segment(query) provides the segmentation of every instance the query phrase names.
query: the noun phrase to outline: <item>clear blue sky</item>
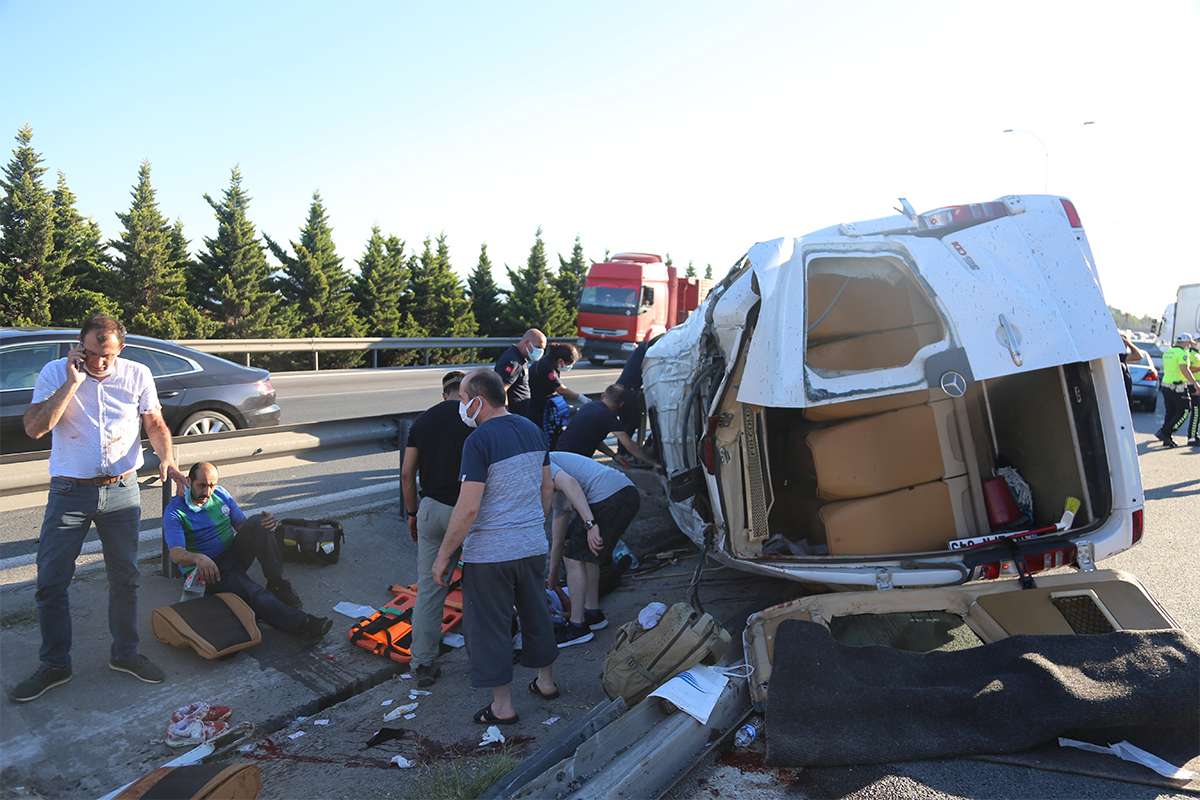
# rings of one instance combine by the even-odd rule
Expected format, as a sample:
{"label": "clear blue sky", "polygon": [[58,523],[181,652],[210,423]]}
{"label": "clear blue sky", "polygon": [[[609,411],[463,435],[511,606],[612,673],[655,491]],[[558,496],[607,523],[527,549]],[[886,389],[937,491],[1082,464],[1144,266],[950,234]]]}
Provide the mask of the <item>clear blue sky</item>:
{"label": "clear blue sky", "polygon": [[[1200,13],[1180,0],[1138,4],[1094,2],[584,3],[47,3],[0,0],[6,55],[0,94],[0,133],[11,135],[27,120],[51,170],[63,169],[84,211],[114,236],[140,160],[149,158],[164,213],[183,219],[195,250],[216,225],[201,195],[219,193],[237,163],[254,200],[250,216],[272,238],[295,238],[314,188],[326,198],[340,252],[352,268],[373,223],[418,245],[423,236],[447,232],[456,268],[465,276],[485,240],[496,264],[522,262],[540,223],[551,251],[567,253],[577,233],[594,259],[606,248],[670,252],[677,263],[712,262],[718,275],[754,242],[887,213],[901,194],[921,209],[1042,190],[1047,159],[1050,191],[1074,198],[1089,233],[1110,303],[1137,312],[1159,314],[1179,283],[1200,281],[1200,257],[1186,245],[1200,209],[1196,80],[1200,75]],[[1050,155],[1029,135],[1000,133],[1007,127],[1035,131]]]}

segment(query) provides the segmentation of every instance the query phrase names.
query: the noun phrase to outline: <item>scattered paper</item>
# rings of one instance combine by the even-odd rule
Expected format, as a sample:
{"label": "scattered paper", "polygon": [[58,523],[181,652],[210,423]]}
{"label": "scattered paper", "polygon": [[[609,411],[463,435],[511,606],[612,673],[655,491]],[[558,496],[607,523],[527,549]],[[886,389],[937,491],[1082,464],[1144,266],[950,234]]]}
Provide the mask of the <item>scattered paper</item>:
{"label": "scattered paper", "polygon": [[338,613],[356,620],[371,617],[376,611],[375,607],[344,601],[340,601],[332,609]]}
{"label": "scattered paper", "polygon": [[494,743],[504,743],[505,737],[500,731],[498,727],[493,725],[488,727],[484,733],[478,747],[484,747]]}
{"label": "scattered paper", "polygon": [[560,721],[560,716],[552,716],[543,721],[542,724],[546,726],[551,726]]}
{"label": "scattered paper", "polygon": [[1177,780],[1191,780],[1197,777],[1194,772],[1176,766],[1126,741],[1121,741],[1113,745],[1104,746],[1061,737],[1057,740],[1061,746],[1074,748],[1101,754],[1109,754],[1130,762],[1149,768],[1164,777]]}
{"label": "scattered paper", "polygon": [[319,719],[314,722],[314,725],[319,726],[327,726],[331,723],[329,719]]}
{"label": "scattered paper", "polygon": [[392,699],[387,699],[383,701],[382,700],[381,706],[389,706],[395,701]]}
{"label": "scattered paper", "polygon": [[432,692],[427,690],[417,689],[409,689],[410,698],[422,696],[431,696]]}
{"label": "scattered paper", "polygon": [[413,678],[412,677],[411,673],[404,673],[400,676],[402,680],[410,680]]}
{"label": "scattered paper", "polygon": [[651,602],[638,612],[638,622],[644,630],[649,630],[655,627],[667,610],[667,606],[661,602]]}
{"label": "scattered paper", "polygon": [[465,639],[463,635],[455,632],[451,632],[444,635],[442,640],[444,644],[453,648],[461,648],[465,646]]}
{"label": "scattered paper", "polygon": [[303,722],[310,718],[307,716],[297,716],[295,719],[296,722]]}
{"label": "scattered paper", "polygon": [[411,721],[411,720],[416,718],[417,715],[414,713],[408,713],[410,714],[405,714],[403,718],[406,720]]}
{"label": "scattered paper", "polygon": [[404,715],[415,711],[420,704],[415,702],[396,707],[389,711],[383,718],[385,722],[397,719]]}
{"label": "scattered paper", "polygon": [[722,668],[698,665],[676,675],[649,694],[664,699],[691,716],[702,724],[706,724],[728,681],[728,677],[723,672]]}
{"label": "scattered paper", "polygon": [[306,732],[302,731],[297,731],[288,735],[288,739],[294,740],[304,736]]}
{"label": "scattered paper", "polygon": [[238,752],[243,753],[250,753],[256,749],[257,745],[253,743],[249,743],[242,746],[238,748]]}
{"label": "scattered paper", "polygon": [[409,760],[401,755],[396,755],[389,761],[399,768],[404,769],[412,768],[415,765]]}

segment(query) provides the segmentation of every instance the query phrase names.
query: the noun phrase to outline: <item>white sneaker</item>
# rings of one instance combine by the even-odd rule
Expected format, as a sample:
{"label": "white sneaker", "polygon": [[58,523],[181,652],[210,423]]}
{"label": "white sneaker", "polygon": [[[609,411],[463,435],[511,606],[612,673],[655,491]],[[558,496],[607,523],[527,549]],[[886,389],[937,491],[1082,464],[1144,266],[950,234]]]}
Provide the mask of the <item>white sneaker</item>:
{"label": "white sneaker", "polygon": [[183,719],[169,726],[165,741],[168,746],[174,748],[181,748],[198,746],[221,735],[228,729],[229,723],[222,721],[208,721],[198,718],[192,717]]}

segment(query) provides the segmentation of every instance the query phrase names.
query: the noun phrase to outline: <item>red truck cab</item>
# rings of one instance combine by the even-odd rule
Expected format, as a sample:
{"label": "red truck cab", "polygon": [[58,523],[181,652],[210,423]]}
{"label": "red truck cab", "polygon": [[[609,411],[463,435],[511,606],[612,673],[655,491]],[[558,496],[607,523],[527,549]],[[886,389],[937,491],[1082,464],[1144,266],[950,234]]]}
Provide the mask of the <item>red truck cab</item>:
{"label": "red truck cab", "polygon": [[682,278],[656,254],[630,252],[617,254],[606,261],[592,264],[585,281],[578,307],[578,332],[583,355],[594,364],[601,364],[610,359],[623,360],[643,341],[659,335],[685,319],[707,294],[712,282],[695,278]]}

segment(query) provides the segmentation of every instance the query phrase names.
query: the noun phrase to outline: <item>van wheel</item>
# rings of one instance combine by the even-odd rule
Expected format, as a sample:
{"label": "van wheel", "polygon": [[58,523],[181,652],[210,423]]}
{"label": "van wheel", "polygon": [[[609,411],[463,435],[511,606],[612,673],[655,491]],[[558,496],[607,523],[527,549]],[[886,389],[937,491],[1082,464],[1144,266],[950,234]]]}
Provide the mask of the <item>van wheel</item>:
{"label": "van wheel", "polygon": [[589,356],[588,361],[594,366],[603,366],[606,362],[608,358],[601,356]]}
{"label": "van wheel", "polygon": [[188,416],[179,427],[179,435],[187,436],[211,434],[227,432],[236,430],[236,424],[227,416],[217,411],[200,411]]}

